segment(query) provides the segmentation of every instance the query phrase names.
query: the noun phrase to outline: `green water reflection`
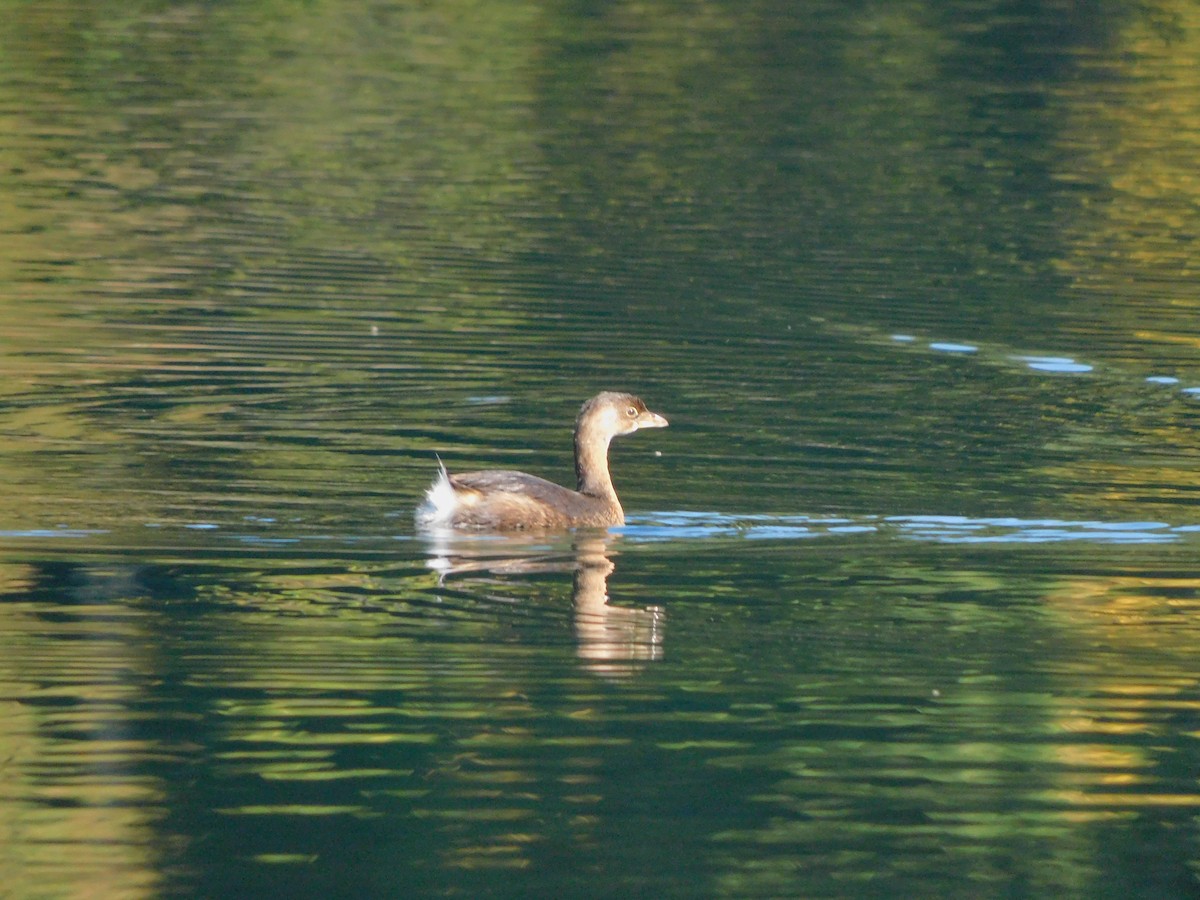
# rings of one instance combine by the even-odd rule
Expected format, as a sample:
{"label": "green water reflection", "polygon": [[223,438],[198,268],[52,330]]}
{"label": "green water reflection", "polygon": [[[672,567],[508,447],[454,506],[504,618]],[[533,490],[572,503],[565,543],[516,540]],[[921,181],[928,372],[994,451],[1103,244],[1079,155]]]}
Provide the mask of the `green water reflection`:
{"label": "green water reflection", "polygon": [[[1197,500],[1197,280],[1200,11],[1194,2],[633,4],[12,2],[0,20],[0,525],[1,883],[23,894],[262,896],[1189,896],[1195,892]],[[614,450],[614,474],[632,525],[620,534],[443,543],[413,536],[410,513],[441,456],[453,469],[497,465],[569,480],[569,425],[581,399],[603,388],[633,388],[672,418],[671,430]]]}
{"label": "green water reflection", "polygon": [[[309,560],[254,573],[220,565],[9,564],[5,569],[5,697],[21,697],[6,720],[8,869],[18,884],[32,877],[157,892],[285,889],[305,894],[424,891],[590,893],[580,876],[606,879],[601,894],[634,890],[752,895],[923,891],[948,894],[1111,893],[1147,871],[1105,848],[1155,854],[1157,887],[1185,894],[1195,807],[1195,616],[1200,580],[1188,573],[1195,549],[1080,549],[1065,559],[1053,548],[967,552],[857,536],[799,552],[790,543],[758,542],[737,551],[701,542],[662,549],[617,542],[602,554],[615,564],[612,605],[636,615],[621,594],[660,600],[658,637],[598,656],[568,571],[579,553],[567,547],[492,548],[493,565],[438,578],[408,564]],[[85,851],[65,873],[47,843],[82,843]]]}

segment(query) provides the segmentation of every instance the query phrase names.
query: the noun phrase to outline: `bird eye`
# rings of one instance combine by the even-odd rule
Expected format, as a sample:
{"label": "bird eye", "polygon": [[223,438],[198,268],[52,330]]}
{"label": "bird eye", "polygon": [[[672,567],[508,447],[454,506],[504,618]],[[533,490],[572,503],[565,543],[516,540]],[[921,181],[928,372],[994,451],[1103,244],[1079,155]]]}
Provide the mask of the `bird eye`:
{"label": "bird eye", "polygon": [[631,406],[627,408],[626,413],[630,418],[636,418],[638,415],[638,411],[635,407]]}

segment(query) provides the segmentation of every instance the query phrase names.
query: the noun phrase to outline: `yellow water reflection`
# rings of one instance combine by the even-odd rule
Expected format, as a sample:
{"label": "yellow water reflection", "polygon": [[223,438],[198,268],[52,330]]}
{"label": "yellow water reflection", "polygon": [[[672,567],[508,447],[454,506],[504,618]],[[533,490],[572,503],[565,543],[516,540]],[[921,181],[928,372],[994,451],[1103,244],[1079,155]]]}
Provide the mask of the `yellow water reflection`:
{"label": "yellow water reflection", "polygon": [[[0,669],[0,745],[0,883],[17,896],[33,896],[41,885],[53,896],[131,898],[156,896],[160,885],[158,821],[167,792],[155,778],[139,772],[138,759],[170,756],[174,750],[132,737],[120,737],[127,721],[123,703],[138,700],[138,690],[122,673],[145,668],[139,647],[145,636],[136,617],[128,617],[119,629],[105,628],[106,639],[73,640],[93,633],[87,622],[90,613],[108,619],[110,610],[75,609],[75,623],[49,620],[42,605],[6,600],[0,603],[0,632],[5,635]],[[13,563],[0,565],[0,597],[34,579],[33,572]]]}
{"label": "yellow water reflection", "polygon": [[1173,624],[1200,614],[1200,577],[1148,571],[1138,575],[1077,577],[1060,582],[1044,597],[1074,645],[1092,648],[1097,657],[1085,694],[1056,702],[1055,725],[1066,734],[1095,736],[1096,744],[1087,741],[1059,743],[1055,755],[1064,768],[1060,786],[1047,792],[1045,799],[1075,807],[1112,809],[1184,806],[1200,807],[1200,791],[1166,793],[1157,791],[1159,756],[1152,743],[1127,739],[1170,734],[1176,717],[1193,720],[1200,716],[1200,680],[1194,672],[1194,645],[1189,632],[1180,634]]}
{"label": "yellow water reflection", "polygon": [[1062,168],[1061,177],[1098,186],[1099,191],[1074,220],[1065,224],[1065,252],[1059,264],[1080,290],[1124,298],[1130,303],[1110,305],[1113,326],[1122,325],[1145,340],[1175,343],[1192,330],[1188,322],[1198,311],[1196,296],[1187,286],[1200,274],[1200,171],[1194,163],[1200,154],[1200,69],[1195,64],[1200,52],[1200,7],[1186,0],[1169,0],[1154,4],[1157,16],[1130,16],[1113,51],[1081,60],[1083,70],[1110,75],[1099,82],[1087,78],[1055,88],[1064,116],[1060,142],[1069,168]]}

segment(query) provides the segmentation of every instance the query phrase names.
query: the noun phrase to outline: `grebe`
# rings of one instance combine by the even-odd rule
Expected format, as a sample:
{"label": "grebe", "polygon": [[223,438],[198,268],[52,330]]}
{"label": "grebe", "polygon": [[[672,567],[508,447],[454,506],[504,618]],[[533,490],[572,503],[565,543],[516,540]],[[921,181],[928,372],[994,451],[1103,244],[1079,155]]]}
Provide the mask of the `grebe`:
{"label": "grebe", "polygon": [[415,515],[419,527],[495,530],[589,526],[601,527],[624,524],[624,514],[610,477],[607,454],[611,438],[646,428],[667,427],[667,419],[647,409],[642,399],[627,393],[603,392],[583,403],[575,423],[574,444],[577,491],[535,476],[511,470],[492,470],[450,475],[439,461],[440,472]]}

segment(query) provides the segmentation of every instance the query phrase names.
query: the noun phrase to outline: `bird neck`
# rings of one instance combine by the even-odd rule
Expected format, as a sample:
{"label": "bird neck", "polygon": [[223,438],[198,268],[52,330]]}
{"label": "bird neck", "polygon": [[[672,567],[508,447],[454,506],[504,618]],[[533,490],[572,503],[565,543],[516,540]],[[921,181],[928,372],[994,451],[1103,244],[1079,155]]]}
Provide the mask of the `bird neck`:
{"label": "bird neck", "polygon": [[610,438],[607,433],[599,432],[584,423],[577,428],[575,435],[575,463],[578,492],[587,495],[607,500],[619,506],[610,475],[607,456]]}

